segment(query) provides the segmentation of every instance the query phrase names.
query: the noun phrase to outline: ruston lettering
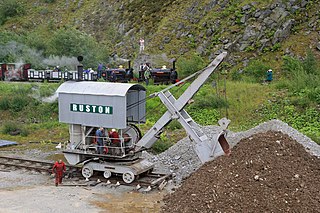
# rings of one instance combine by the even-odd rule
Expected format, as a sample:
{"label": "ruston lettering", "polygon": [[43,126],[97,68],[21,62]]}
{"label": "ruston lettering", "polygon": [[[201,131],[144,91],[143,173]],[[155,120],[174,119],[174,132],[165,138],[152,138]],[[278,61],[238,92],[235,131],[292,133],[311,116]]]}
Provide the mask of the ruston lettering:
{"label": "ruston lettering", "polygon": [[70,106],[70,111],[75,112],[83,112],[90,113],[107,114],[113,114],[113,107],[111,106],[109,106],[95,105],[83,104],[71,103]]}

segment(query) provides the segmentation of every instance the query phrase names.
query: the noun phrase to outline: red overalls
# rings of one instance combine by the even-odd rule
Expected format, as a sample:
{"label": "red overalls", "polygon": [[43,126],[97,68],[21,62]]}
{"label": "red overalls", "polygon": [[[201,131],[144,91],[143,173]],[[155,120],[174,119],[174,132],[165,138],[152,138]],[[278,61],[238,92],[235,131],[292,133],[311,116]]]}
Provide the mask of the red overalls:
{"label": "red overalls", "polygon": [[66,167],[64,163],[65,162],[58,163],[60,162],[55,162],[55,163],[52,169],[52,172],[55,173],[55,183],[57,187],[58,183],[61,184],[62,182],[63,172],[67,171],[66,170]]}

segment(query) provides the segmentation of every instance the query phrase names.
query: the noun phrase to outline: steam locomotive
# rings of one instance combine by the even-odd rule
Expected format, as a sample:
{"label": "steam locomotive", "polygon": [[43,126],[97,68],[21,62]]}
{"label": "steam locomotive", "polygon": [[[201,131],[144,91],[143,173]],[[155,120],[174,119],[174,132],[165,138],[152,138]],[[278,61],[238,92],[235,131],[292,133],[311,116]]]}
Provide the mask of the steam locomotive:
{"label": "steam locomotive", "polygon": [[149,69],[150,68],[151,79],[152,78],[154,82],[154,84],[163,84],[176,83],[176,82],[178,78],[178,74],[175,67],[175,63],[176,61],[174,59],[172,68],[168,68],[165,66],[160,67],[162,68],[151,68],[150,64],[146,63],[145,65],[141,65],[140,67],[139,74],[139,81],[143,81],[144,79],[144,74],[148,65]]}

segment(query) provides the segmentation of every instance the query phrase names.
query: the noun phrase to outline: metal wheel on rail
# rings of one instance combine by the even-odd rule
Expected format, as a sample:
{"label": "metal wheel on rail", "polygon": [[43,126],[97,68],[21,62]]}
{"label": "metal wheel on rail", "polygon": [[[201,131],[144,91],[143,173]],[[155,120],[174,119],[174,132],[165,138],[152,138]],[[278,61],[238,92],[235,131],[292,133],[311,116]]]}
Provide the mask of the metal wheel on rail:
{"label": "metal wheel on rail", "polygon": [[128,171],[124,173],[123,172],[122,178],[125,183],[129,183],[128,184],[133,182],[135,178],[135,175],[132,173],[134,172]]}
{"label": "metal wheel on rail", "polygon": [[92,177],[93,173],[93,170],[91,166],[87,165],[85,165],[84,167],[83,165],[82,172],[83,177],[88,178]]}
{"label": "metal wheel on rail", "polygon": [[105,170],[103,174],[104,178],[109,179],[111,177],[112,173],[110,171],[106,170],[106,172]]}

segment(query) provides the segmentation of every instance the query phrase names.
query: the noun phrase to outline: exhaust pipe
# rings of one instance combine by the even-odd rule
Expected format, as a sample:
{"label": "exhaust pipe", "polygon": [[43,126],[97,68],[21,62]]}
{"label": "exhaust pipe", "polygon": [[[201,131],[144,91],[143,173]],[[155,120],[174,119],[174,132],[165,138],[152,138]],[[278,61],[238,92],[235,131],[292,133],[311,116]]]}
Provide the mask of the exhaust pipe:
{"label": "exhaust pipe", "polygon": [[171,69],[175,70],[176,69],[175,64],[176,64],[176,60],[174,58],[173,63],[173,68]]}
{"label": "exhaust pipe", "polygon": [[77,65],[78,80],[79,81],[83,81],[83,65],[81,63],[83,60],[83,56],[78,56],[77,59],[79,63],[78,67]]}

